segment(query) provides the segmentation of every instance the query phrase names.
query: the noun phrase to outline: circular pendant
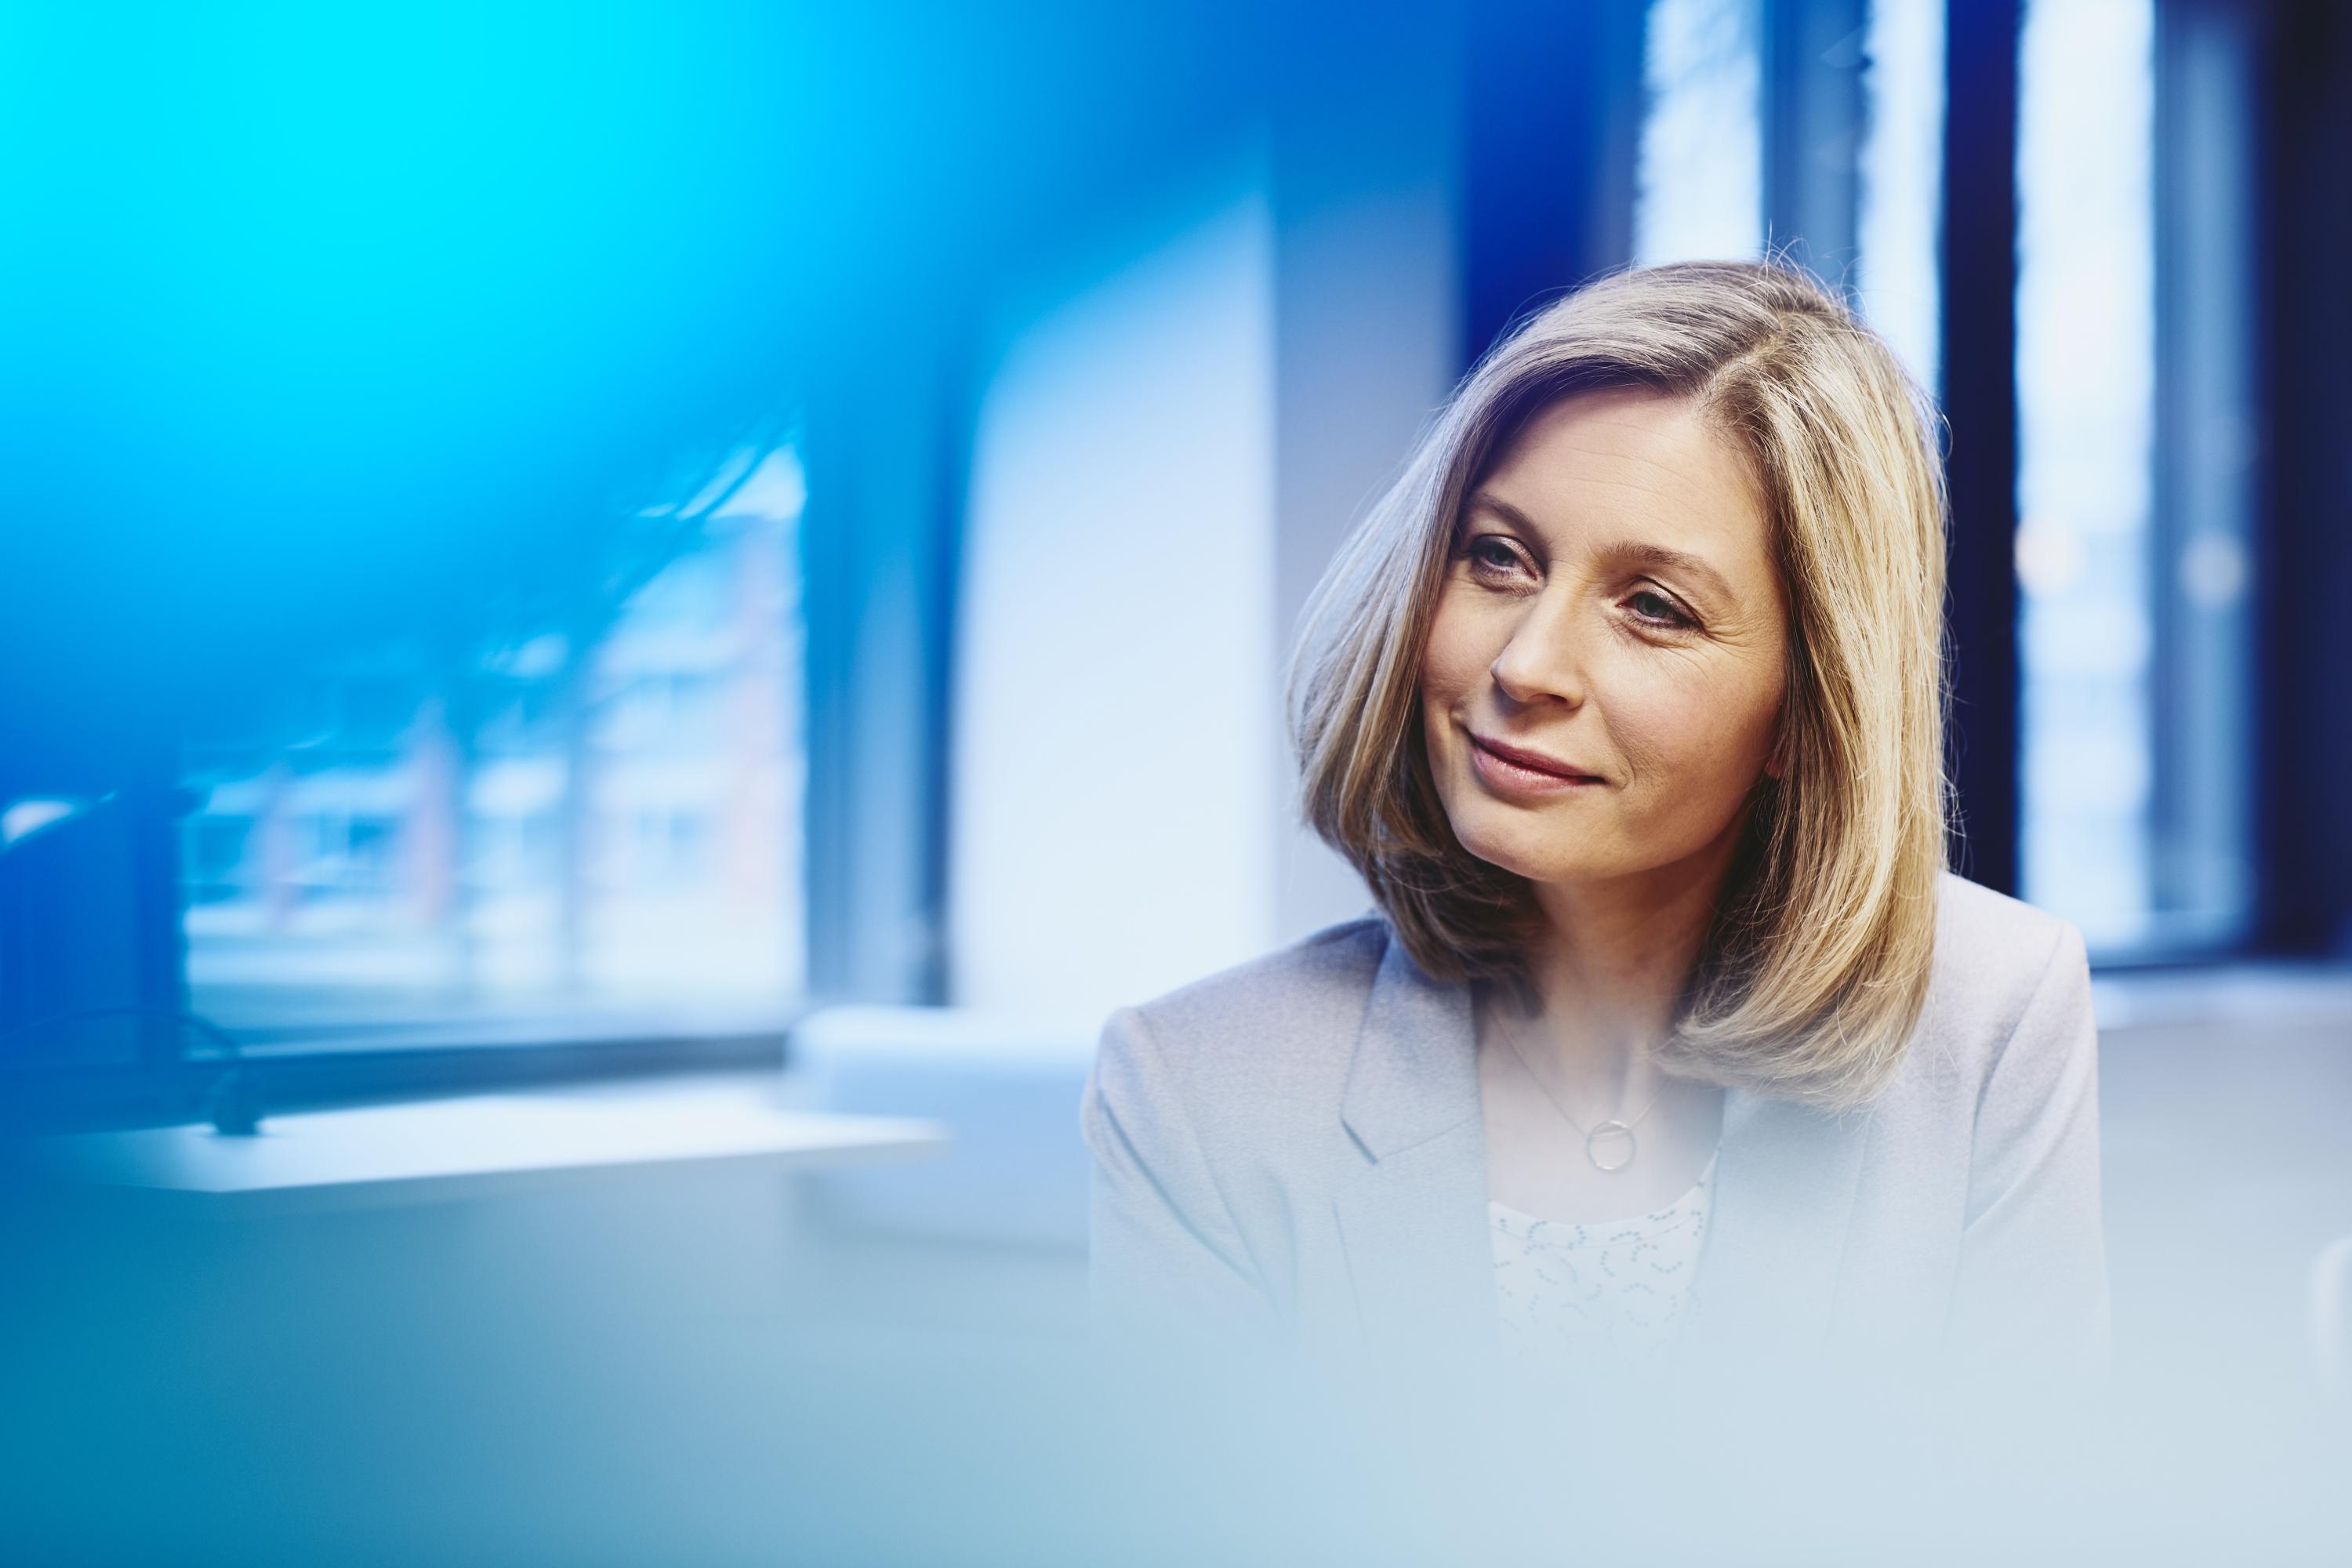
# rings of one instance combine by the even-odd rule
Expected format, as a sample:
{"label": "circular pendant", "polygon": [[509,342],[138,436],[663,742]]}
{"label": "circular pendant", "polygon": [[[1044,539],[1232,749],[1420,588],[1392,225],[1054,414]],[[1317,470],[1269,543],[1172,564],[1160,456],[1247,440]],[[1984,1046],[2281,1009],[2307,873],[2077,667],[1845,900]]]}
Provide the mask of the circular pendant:
{"label": "circular pendant", "polygon": [[[1634,1135],[1630,1125],[1612,1120],[1597,1124],[1587,1136],[1587,1155],[1598,1168],[1605,1172],[1621,1170],[1633,1160],[1636,1150]],[[1609,1154],[1618,1154],[1615,1159],[1604,1158],[1603,1143]]]}

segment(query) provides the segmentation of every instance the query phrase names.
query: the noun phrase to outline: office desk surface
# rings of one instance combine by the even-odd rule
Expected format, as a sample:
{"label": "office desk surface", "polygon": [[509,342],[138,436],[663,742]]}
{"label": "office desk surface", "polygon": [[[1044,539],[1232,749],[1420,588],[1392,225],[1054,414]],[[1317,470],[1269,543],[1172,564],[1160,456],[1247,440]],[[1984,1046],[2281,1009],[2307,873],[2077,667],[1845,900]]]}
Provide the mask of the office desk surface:
{"label": "office desk surface", "polygon": [[921,1158],[945,1149],[950,1139],[943,1125],[926,1120],[809,1112],[782,1105],[776,1074],[762,1073],[576,1086],[265,1117],[256,1137],[224,1137],[205,1125],[45,1137],[21,1149],[26,1173],[37,1180],[143,1192],[224,1216],[383,1206],[499,1194],[598,1179],[719,1167],[789,1171]]}

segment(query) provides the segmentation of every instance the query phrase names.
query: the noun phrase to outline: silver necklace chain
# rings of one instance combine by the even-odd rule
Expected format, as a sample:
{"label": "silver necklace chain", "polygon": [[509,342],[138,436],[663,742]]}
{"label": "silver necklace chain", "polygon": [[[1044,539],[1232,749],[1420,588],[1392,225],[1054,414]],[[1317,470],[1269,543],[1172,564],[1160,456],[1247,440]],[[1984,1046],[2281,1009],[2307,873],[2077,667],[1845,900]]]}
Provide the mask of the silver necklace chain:
{"label": "silver necklace chain", "polygon": [[[1663,1086],[1647,1107],[1629,1123],[1612,1117],[1599,1121],[1589,1131],[1578,1123],[1519,1048],[1515,1037],[1517,1031],[1505,1028],[1504,1042],[1537,1086],[1567,1122],[1584,1138],[1587,1158],[1600,1170],[1612,1173],[1631,1164],[1639,1150],[1633,1129],[1653,1110],[1665,1091]],[[1602,1159],[1597,1144],[1604,1140],[1612,1143],[1622,1139],[1624,1148],[1623,1158],[1611,1163]]]}

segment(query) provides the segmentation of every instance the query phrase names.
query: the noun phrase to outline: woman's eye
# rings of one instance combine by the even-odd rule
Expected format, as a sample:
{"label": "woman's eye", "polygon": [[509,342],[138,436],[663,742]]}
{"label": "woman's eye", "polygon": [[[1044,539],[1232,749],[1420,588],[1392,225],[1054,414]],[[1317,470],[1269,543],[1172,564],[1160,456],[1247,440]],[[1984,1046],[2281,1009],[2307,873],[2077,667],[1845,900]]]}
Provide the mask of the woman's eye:
{"label": "woman's eye", "polygon": [[1490,568],[1507,570],[1517,568],[1518,563],[1517,555],[1508,547],[1491,538],[1482,538],[1472,542],[1467,552],[1474,564]]}
{"label": "woman's eye", "polygon": [[1654,590],[1640,590],[1626,602],[1635,606],[1637,615],[1662,626],[1685,628],[1694,624],[1674,603]]}

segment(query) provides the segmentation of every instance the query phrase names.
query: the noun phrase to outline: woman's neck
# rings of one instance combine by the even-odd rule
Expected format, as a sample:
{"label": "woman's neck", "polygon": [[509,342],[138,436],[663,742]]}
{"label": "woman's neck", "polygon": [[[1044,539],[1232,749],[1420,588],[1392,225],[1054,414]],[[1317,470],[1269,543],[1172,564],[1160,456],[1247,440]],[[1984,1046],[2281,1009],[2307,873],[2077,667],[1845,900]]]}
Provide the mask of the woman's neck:
{"label": "woman's neck", "polygon": [[1532,958],[1533,978],[1543,1005],[1540,1017],[1507,1022],[1517,1047],[1556,1082],[1600,1090],[1643,1091],[1660,1077],[1646,1059],[1673,1026],[1679,993],[1714,920],[1717,896],[1729,864],[1729,845],[1665,868],[1607,882],[1538,884],[1534,891],[1546,917],[1547,939]]}

